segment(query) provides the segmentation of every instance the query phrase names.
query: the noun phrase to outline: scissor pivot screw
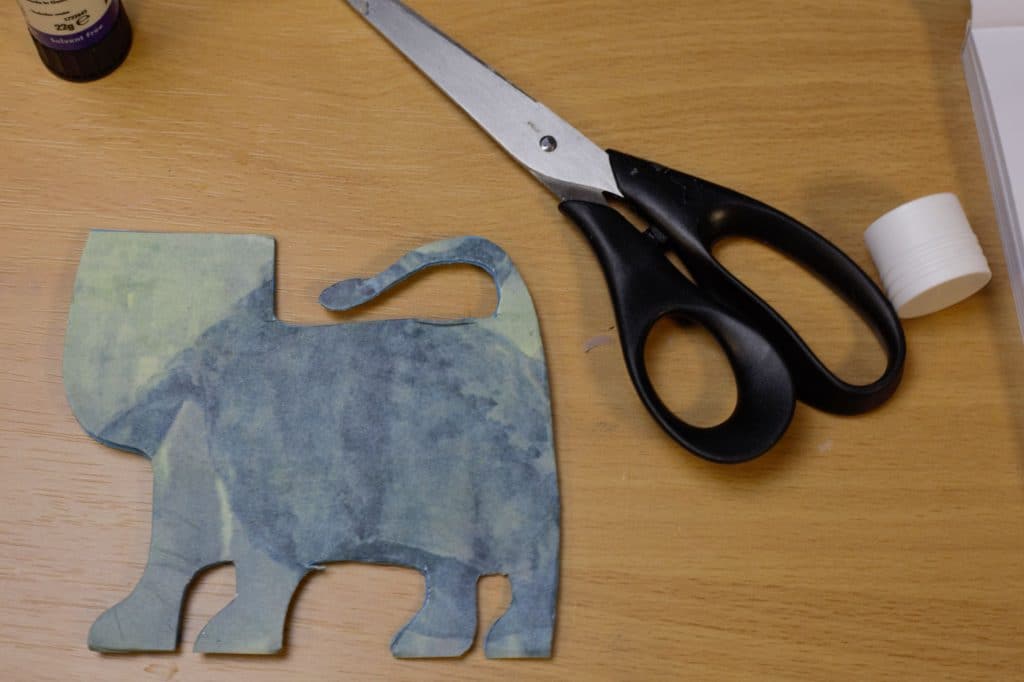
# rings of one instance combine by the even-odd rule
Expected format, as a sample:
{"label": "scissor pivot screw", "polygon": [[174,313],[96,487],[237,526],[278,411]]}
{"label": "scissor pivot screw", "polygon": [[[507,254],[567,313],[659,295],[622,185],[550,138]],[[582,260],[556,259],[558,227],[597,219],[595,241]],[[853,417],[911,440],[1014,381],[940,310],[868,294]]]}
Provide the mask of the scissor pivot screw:
{"label": "scissor pivot screw", "polygon": [[540,148],[545,152],[552,152],[556,150],[558,145],[557,139],[550,135],[546,135],[539,140]]}

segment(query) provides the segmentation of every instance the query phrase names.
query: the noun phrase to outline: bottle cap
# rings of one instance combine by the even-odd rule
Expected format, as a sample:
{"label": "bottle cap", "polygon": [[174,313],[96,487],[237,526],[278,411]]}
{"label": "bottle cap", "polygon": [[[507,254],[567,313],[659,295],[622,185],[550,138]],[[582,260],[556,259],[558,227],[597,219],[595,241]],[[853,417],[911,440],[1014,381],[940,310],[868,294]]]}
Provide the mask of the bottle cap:
{"label": "bottle cap", "polygon": [[991,271],[958,198],[951,192],[923,197],[894,209],[873,223],[865,233],[865,241],[881,277],[884,289],[901,318],[910,318],[926,315],[953,305],[977,292],[991,280]]}

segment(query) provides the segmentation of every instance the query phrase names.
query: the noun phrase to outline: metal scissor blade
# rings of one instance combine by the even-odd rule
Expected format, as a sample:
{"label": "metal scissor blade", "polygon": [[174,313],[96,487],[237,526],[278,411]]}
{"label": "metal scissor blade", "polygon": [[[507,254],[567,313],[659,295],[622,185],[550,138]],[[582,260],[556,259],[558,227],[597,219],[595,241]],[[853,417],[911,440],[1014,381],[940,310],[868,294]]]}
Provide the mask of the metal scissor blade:
{"label": "metal scissor blade", "polygon": [[524,93],[402,3],[395,0],[345,0],[357,11],[515,158],[561,198],[587,197],[593,199],[603,191],[621,197],[607,153],[547,108]]}

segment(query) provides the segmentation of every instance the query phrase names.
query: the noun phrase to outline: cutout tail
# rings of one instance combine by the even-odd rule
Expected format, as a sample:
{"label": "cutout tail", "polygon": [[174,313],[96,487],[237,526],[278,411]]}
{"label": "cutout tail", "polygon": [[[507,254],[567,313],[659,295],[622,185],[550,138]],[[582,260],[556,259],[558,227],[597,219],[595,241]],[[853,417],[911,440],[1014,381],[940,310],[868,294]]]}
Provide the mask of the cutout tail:
{"label": "cutout tail", "polygon": [[371,300],[385,291],[420,271],[430,267],[453,264],[468,264],[481,268],[493,278],[498,294],[498,302],[495,317],[501,317],[515,310],[523,311],[523,296],[526,295],[527,312],[535,316],[532,303],[520,276],[506,253],[494,243],[481,237],[459,237],[426,245],[407,254],[386,270],[377,275],[366,279],[356,278],[342,281],[324,290],[318,300],[326,309],[334,311],[347,311]]}
{"label": "cutout tail", "polygon": [[488,318],[441,322],[433,324],[460,324],[475,323],[489,328],[512,341],[526,356],[540,358],[543,352],[537,315],[531,296],[520,274],[504,250],[492,242],[481,237],[468,236],[439,241],[426,245],[407,254],[386,270],[370,278],[344,280],[325,289],[318,298],[322,306],[331,311],[347,311],[373,299],[391,287],[426,268],[451,264],[468,264],[481,268],[491,276],[496,286],[498,302],[494,315]]}

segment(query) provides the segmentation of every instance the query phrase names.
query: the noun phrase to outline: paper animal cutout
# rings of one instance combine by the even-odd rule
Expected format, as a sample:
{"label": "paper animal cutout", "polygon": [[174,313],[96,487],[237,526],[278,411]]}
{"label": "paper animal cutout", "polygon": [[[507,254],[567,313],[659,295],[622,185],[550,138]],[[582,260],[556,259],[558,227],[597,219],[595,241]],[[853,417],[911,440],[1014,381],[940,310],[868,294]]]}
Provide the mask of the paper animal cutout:
{"label": "paper animal cutout", "polygon": [[274,315],[274,241],[265,237],[94,231],[89,237],[78,272],[64,354],[64,379],[71,407],[84,429],[102,443],[151,458],[154,471],[152,539],[147,567],[134,592],[95,621],[87,639],[91,649],[107,652],[176,650],[183,593],[197,571],[214,564],[234,562],[238,596],[204,627],[194,646],[200,652],[268,654],[280,650],[289,602],[302,577],[326,562],[356,561],[414,567],[426,576],[424,606],[391,642],[395,657],[458,657],[471,646],[476,630],[476,583],[481,574],[508,574],[514,595],[510,607],[488,632],[484,651],[490,658],[550,656],[558,581],[559,501],[546,368],[535,310],[523,280],[502,249],[481,238],[460,238],[421,247],[375,278],[342,282],[324,291],[320,301],[331,310],[354,307],[422,268],[445,263],[469,263],[485,269],[496,281],[500,300],[493,317],[451,321],[391,320],[304,327],[282,323]]}

